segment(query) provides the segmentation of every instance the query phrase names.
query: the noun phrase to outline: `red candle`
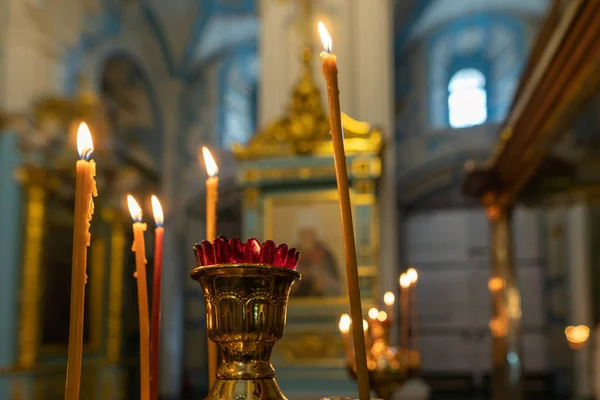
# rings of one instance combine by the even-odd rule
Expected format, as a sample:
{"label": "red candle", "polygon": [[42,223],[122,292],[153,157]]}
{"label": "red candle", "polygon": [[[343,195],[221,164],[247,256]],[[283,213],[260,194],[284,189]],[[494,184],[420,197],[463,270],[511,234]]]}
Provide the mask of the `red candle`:
{"label": "red candle", "polygon": [[153,195],[151,198],[154,217],[156,225],[155,232],[154,267],[152,306],[151,335],[151,396],[152,400],[158,400],[159,364],[160,324],[161,312],[161,295],[162,273],[162,265],[163,243],[164,231],[163,224],[164,220],[162,207],[157,197]]}

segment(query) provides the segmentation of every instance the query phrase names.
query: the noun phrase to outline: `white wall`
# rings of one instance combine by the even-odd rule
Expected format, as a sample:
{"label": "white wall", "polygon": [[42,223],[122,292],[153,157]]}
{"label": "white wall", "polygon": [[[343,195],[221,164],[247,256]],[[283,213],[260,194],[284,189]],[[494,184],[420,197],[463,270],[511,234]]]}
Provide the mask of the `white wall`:
{"label": "white wall", "polygon": [[[490,235],[489,224],[482,210],[441,210],[420,213],[407,217],[405,221],[405,253],[407,265],[414,266],[419,271],[419,281],[417,289],[417,301],[421,334],[420,345],[424,372],[460,372],[480,375],[489,371],[491,364],[491,345],[488,325],[490,318],[491,302],[488,289],[488,281],[490,277]],[[513,234],[515,261],[519,285],[522,290],[524,366],[526,372],[548,370],[543,293],[543,258],[539,233],[539,215],[535,210],[519,209],[514,213]]]}

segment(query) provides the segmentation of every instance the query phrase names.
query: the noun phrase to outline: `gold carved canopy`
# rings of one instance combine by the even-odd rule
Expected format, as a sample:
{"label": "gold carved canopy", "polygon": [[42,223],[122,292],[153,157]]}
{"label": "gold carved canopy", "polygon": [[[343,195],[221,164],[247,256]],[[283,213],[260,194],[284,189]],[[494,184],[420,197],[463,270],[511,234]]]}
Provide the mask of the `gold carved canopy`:
{"label": "gold carved canopy", "polygon": [[[300,79],[293,92],[291,102],[286,115],[282,118],[267,125],[252,138],[247,145],[234,144],[233,152],[238,159],[257,159],[261,158],[300,155],[333,155],[333,150],[330,133],[329,119],[323,108],[319,90],[314,83],[310,67],[311,51],[305,47],[302,51],[303,70]],[[353,120],[344,114],[343,119],[346,154],[367,153],[380,153],[383,144],[381,131],[371,128],[368,124]]]}

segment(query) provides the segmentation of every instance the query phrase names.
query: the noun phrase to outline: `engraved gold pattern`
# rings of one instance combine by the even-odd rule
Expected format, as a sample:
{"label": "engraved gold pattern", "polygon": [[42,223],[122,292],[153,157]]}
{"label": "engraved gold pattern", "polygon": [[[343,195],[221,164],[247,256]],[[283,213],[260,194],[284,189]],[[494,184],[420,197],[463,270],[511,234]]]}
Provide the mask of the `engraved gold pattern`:
{"label": "engraved gold pattern", "polygon": [[28,180],[26,191],[27,196],[24,249],[23,271],[20,298],[21,298],[21,313],[19,335],[20,340],[19,347],[19,366],[24,367],[32,367],[38,359],[40,322],[40,275],[42,251],[43,229],[44,222],[46,193],[40,182],[33,177],[41,175],[39,170],[32,170]]}
{"label": "engraved gold pattern", "polygon": [[[311,71],[311,52],[309,48],[304,48],[301,53],[301,57],[303,65],[300,79],[293,92],[291,102],[286,115],[281,119],[269,124],[255,135],[246,146],[234,144],[233,151],[238,159],[254,159],[268,157],[277,157],[308,154],[323,155],[333,155],[333,148],[330,135],[329,120],[321,103],[320,93],[314,82]],[[345,126],[344,139],[346,154],[364,153],[368,152],[377,153],[381,151],[383,144],[382,134],[379,130],[371,129],[365,133],[361,125],[351,119],[346,119],[352,122]],[[356,126],[362,128],[355,131],[350,130]]]}
{"label": "engraved gold pattern", "polygon": [[261,399],[286,400],[274,379],[275,371],[270,362],[271,354],[274,344],[282,337],[286,321],[288,296],[293,283],[300,278],[300,274],[293,269],[254,264],[200,266],[191,272],[192,278],[200,282],[203,289],[205,301],[208,333],[209,338],[219,346],[222,356],[217,373],[217,378],[206,399]]}

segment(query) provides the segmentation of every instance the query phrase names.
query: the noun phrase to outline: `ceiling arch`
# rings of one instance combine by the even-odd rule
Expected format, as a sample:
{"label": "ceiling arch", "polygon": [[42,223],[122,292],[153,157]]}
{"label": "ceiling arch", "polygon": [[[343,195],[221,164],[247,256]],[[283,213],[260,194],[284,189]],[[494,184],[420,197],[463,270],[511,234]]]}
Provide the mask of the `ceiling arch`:
{"label": "ceiling arch", "polygon": [[550,4],[550,0],[454,0],[450,1],[446,0],[434,0],[429,2],[427,6],[423,11],[418,20],[413,26],[408,37],[408,41],[424,36],[432,30],[463,16],[476,13],[501,13],[534,17],[542,17],[546,12]]}

